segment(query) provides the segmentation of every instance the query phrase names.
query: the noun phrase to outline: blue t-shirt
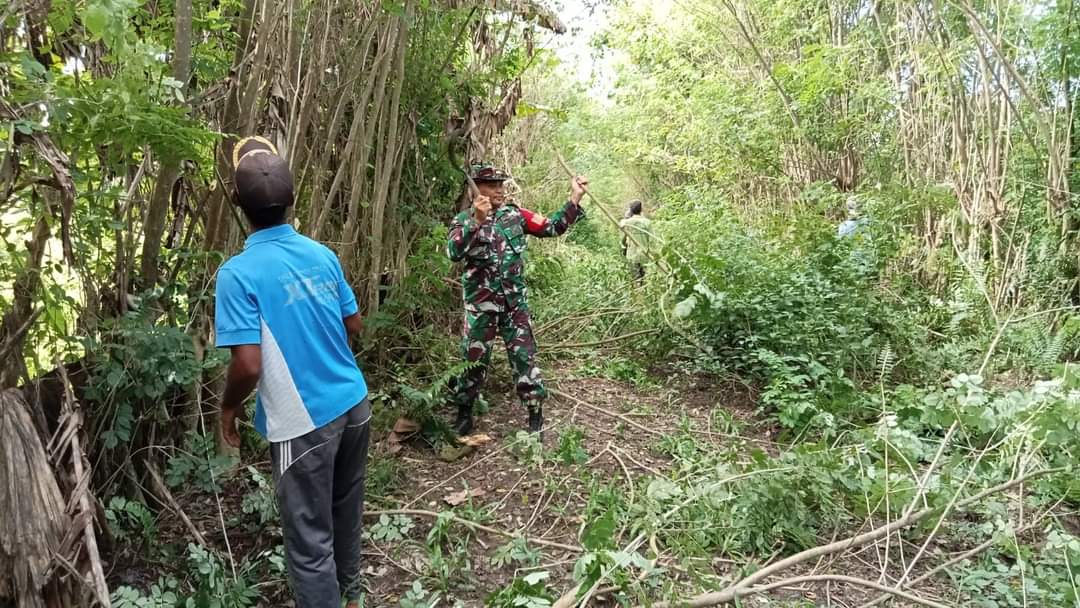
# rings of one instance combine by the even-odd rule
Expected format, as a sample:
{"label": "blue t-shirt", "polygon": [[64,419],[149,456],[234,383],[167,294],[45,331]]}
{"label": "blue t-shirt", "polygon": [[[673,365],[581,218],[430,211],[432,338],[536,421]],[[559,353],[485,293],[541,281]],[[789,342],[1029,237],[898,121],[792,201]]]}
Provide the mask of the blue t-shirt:
{"label": "blue t-shirt", "polygon": [[258,230],[247,239],[243,251],[220,266],[216,289],[216,344],[219,348],[240,345],[261,345],[261,367],[254,427],[271,442],[290,440],[325,425],[362,401],[367,395],[367,385],[351,351],[343,319],[357,312],[358,306],[335,254],[328,248],[296,232],[289,224]]}

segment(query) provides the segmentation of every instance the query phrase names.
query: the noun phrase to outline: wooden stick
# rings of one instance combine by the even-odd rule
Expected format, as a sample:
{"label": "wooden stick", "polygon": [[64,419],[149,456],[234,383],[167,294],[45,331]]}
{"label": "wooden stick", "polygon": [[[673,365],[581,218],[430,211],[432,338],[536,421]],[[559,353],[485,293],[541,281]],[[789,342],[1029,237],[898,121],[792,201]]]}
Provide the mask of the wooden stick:
{"label": "wooden stick", "polygon": [[[731,602],[752,585],[766,578],[800,563],[823,556],[867,544],[920,521],[938,510],[931,508],[926,508],[863,534],[799,552],[772,565],[761,569],[720,591],[707,593],[674,603],[662,602],[652,604],[652,608],[702,608]],[[958,510],[994,494],[1006,491],[1031,479],[1053,473],[1060,472],[1063,468],[1052,468],[1034,472],[987,489],[959,502],[955,503],[954,508]]]}
{"label": "wooden stick", "polygon": [[[110,596],[101,561],[94,530],[94,519],[91,515],[87,520],[84,530],[87,557],[90,563],[93,585],[96,590],[97,599],[103,608],[111,608]],[[82,480],[84,475],[83,456],[77,431],[71,438],[71,456],[75,478]],[[72,387],[65,368],[57,362],[64,383],[65,391],[65,403],[69,411],[74,409],[75,399]],[[89,503],[89,489],[85,488],[80,493],[78,503],[83,513],[93,513]],[[73,419],[71,423],[77,427],[81,426],[82,419],[78,412],[73,412]]]}
{"label": "wooden stick", "polygon": [[601,340],[589,342],[569,343],[556,344],[545,347],[546,350],[559,350],[577,348],[582,348],[600,346],[640,336],[659,333],[659,329],[648,329],[634,332]]}
{"label": "wooden stick", "polygon": [[150,475],[152,483],[155,490],[159,495],[169,506],[173,512],[177,515],[192,534],[197,542],[204,547],[209,546],[204,537],[177,502],[163,481],[155,466],[146,460],[145,466]]}
{"label": "wooden stick", "polygon": [[[660,258],[647,248],[643,247],[639,241],[626,229],[622,226],[619,222],[601,202],[597,200],[593,194],[586,188],[585,193],[596,205],[601,211],[615,226],[622,233],[637,246],[664,271],[668,274],[674,276],[673,271],[662,258]],[[556,156],[558,161],[564,170],[573,180],[577,175],[567,163],[560,153],[556,151]]]}
{"label": "wooden stick", "polygon": [[[794,577],[757,587],[738,589],[734,599],[746,596],[764,593],[782,587],[787,587],[809,582],[823,582],[827,581],[840,582],[871,588],[909,601],[918,604],[932,608],[953,608],[945,604],[922,598],[901,590],[885,586],[879,583],[850,576],[824,574],[822,575],[811,575]],[[688,607],[692,604],[684,604]]]}
{"label": "wooden stick", "polygon": [[593,410],[619,420],[642,431],[652,435],[663,436],[662,432],[647,427],[623,415],[589,403],[556,389],[549,389],[550,393],[569,400]]}
{"label": "wooden stick", "polygon": [[457,516],[448,512],[441,514],[433,511],[412,509],[392,509],[388,510],[371,510],[364,513],[364,517],[375,517],[383,515],[408,515],[435,518],[445,516],[457,523],[482,531],[512,539],[523,538],[528,542],[560,549],[576,553],[581,553],[585,550],[579,546],[565,544],[534,537],[528,537],[519,533],[515,533],[489,527]]}

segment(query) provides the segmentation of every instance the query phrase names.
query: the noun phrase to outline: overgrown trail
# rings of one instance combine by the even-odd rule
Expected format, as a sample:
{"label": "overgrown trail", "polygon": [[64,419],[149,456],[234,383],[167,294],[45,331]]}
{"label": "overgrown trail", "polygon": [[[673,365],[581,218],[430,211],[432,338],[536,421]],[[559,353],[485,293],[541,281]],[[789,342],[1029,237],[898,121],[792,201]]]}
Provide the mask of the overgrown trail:
{"label": "overgrown trail", "polygon": [[[589,606],[712,606],[756,595],[771,606],[961,605],[967,608],[1080,607],[1080,85],[1080,11],[1075,0],[909,2],[825,0],[473,0],[419,1],[15,0],[0,3],[0,392],[0,446],[0,550],[0,605],[138,608],[248,608],[289,606],[282,536],[266,441],[248,424],[233,450],[220,425],[230,351],[217,348],[220,264],[241,250],[251,228],[235,205],[234,143],[256,133],[272,142],[293,173],[295,201],[287,223],[331,248],[341,264],[338,296],[359,301],[364,330],[352,342],[375,404],[366,532],[368,608],[563,608]],[[471,454],[444,432],[446,385],[461,373],[462,269],[447,256],[447,225],[469,202],[461,170],[474,162],[498,164],[518,205],[549,218],[565,203],[570,172],[590,178],[585,218],[556,239],[507,235],[524,264],[530,311],[551,396],[544,444],[517,434],[526,424],[501,360],[495,363]],[[624,240],[626,225],[649,238]]]}
{"label": "overgrown trail", "polygon": [[[542,571],[548,590],[571,590],[575,584],[575,563],[600,547],[623,548],[637,532],[612,514],[647,508],[643,505],[678,489],[693,474],[695,450],[723,453],[734,465],[781,454],[789,448],[775,441],[776,423],[756,415],[756,396],[748,386],[738,381],[717,381],[715,377],[660,368],[627,379],[601,371],[590,358],[558,360],[547,371],[553,393],[547,408],[548,423],[542,446],[522,432],[524,415],[510,386],[495,373],[486,393],[491,405],[473,434],[487,439],[469,454],[429,443],[419,432],[395,447],[388,431],[376,436],[369,476],[368,523],[364,570],[368,589],[367,606],[430,606],[437,596],[447,605],[480,606],[499,590],[513,589],[516,597],[529,597],[529,587],[514,583]],[[249,525],[262,509],[272,509],[259,475],[269,479],[269,463],[263,461],[229,473],[221,496],[191,487],[175,494],[189,522],[174,517],[160,520],[159,541],[181,545],[191,541],[192,526],[214,547],[241,564],[257,564],[273,551],[278,532],[271,516],[264,525]],[[776,559],[783,545],[759,555],[702,555],[697,547],[664,544],[662,528],[697,525],[681,517],[657,525],[642,553],[677,585],[692,585],[703,576],[726,580]],[[176,564],[146,562],[138,549],[118,556],[110,576],[111,585],[146,585]],[[781,591],[778,597],[829,598],[841,605],[871,599],[867,592],[822,583]],[[261,579],[262,606],[290,600],[282,571]],[[824,564],[826,569],[875,574],[870,556],[856,552]],[[599,585],[590,606],[614,605],[611,583],[627,583],[621,578]],[[822,560],[794,569],[806,575],[823,566]],[[228,543],[222,533],[221,511],[226,513]],[[245,476],[258,483],[244,486]]]}
{"label": "overgrown trail", "polygon": [[[480,421],[476,432],[492,439],[473,454],[448,462],[438,459],[429,445],[412,441],[398,456],[401,477],[392,494],[374,502],[439,513],[467,495],[470,499],[459,511],[489,527],[524,537],[530,549],[543,553],[534,566],[524,561],[500,565],[498,556],[510,540],[503,536],[477,530],[467,553],[473,571],[467,580],[454,580],[449,596],[478,606],[491,592],[507,586],[515,576],[534,570],[550,571],[552,588],[571,588],[573,565],[583,552],[579,540],[588,520],[604,515],[604,494],[620,495],[632,504],[647,487],[643,480],[672,476],[672,458],[658,450],[660,442],[679,433],[679,426],[690,429],[704,441],[753,445],[755,438],[767,443],[770,429],[753,420],[751,397],[743,385],[718,385],[702,378],[669,375],[665,380],[644,379],[644,385],[616,379],[582,375],[580,362],[564,361],[546,371],[554,394],[547,404],[547,423],[542,451],[520,432],[525,418],[510,386],[495,381],[490,389],[491,409]],[[434,519],[420,517],[412,537],[417,543],[372,543],[372,586],[380,605],[397,604],[396,596],[404,592],[402,574],[410,583],[429,567],[430,549],[422,544]],[[629,530],[615,530],[615,545],[629,540]],[[734,422],[751,441],[729,434]],[[467,531],[467,526],[456,526],[453,537]]]}

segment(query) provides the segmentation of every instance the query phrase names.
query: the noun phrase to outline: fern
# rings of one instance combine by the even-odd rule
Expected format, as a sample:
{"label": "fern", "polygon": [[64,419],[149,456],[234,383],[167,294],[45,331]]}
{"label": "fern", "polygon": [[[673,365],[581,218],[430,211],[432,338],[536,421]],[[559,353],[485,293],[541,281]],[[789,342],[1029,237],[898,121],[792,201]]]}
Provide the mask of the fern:
{"label": "fern", "polygon": [[878,381],[881,383],[890,376],[898,363],[898,358],[890,343],[886,343],[879,353],[876,366],[879,373]]}
{"label": "fern", "polygon": [[[1068,332],[1063,328],[1048,337],[1039,354],[1039,368],[1043,370],[1050,370],[1057,364],[1065,350],[1066,343],[1068,339]],[[1046,332],[1049,333],[1049,327]]]}

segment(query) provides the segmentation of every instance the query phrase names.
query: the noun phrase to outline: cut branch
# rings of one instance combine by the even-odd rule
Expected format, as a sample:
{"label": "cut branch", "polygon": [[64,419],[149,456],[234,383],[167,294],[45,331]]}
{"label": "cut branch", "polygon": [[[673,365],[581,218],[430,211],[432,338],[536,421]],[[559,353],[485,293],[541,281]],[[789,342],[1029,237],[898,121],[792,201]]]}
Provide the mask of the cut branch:
{"label": "cut branch", "polygon": [[[926,508],[906,516],[866,533],[803,551],[795,554],[770,566],[765,567],[720,591],[699,595],[684,601],[654,603],[651,608],[699,608],[728,603],[739,597],[754,584],[796,565],[825,556],[861,546],[882,538],[918,522],[937,511],[932,508]],[[1033,472],[987,489],[955,504],[956,511],[977,502],[991,495],[1006,491],[1035,478],[1062,471],[1061,467]]]}

